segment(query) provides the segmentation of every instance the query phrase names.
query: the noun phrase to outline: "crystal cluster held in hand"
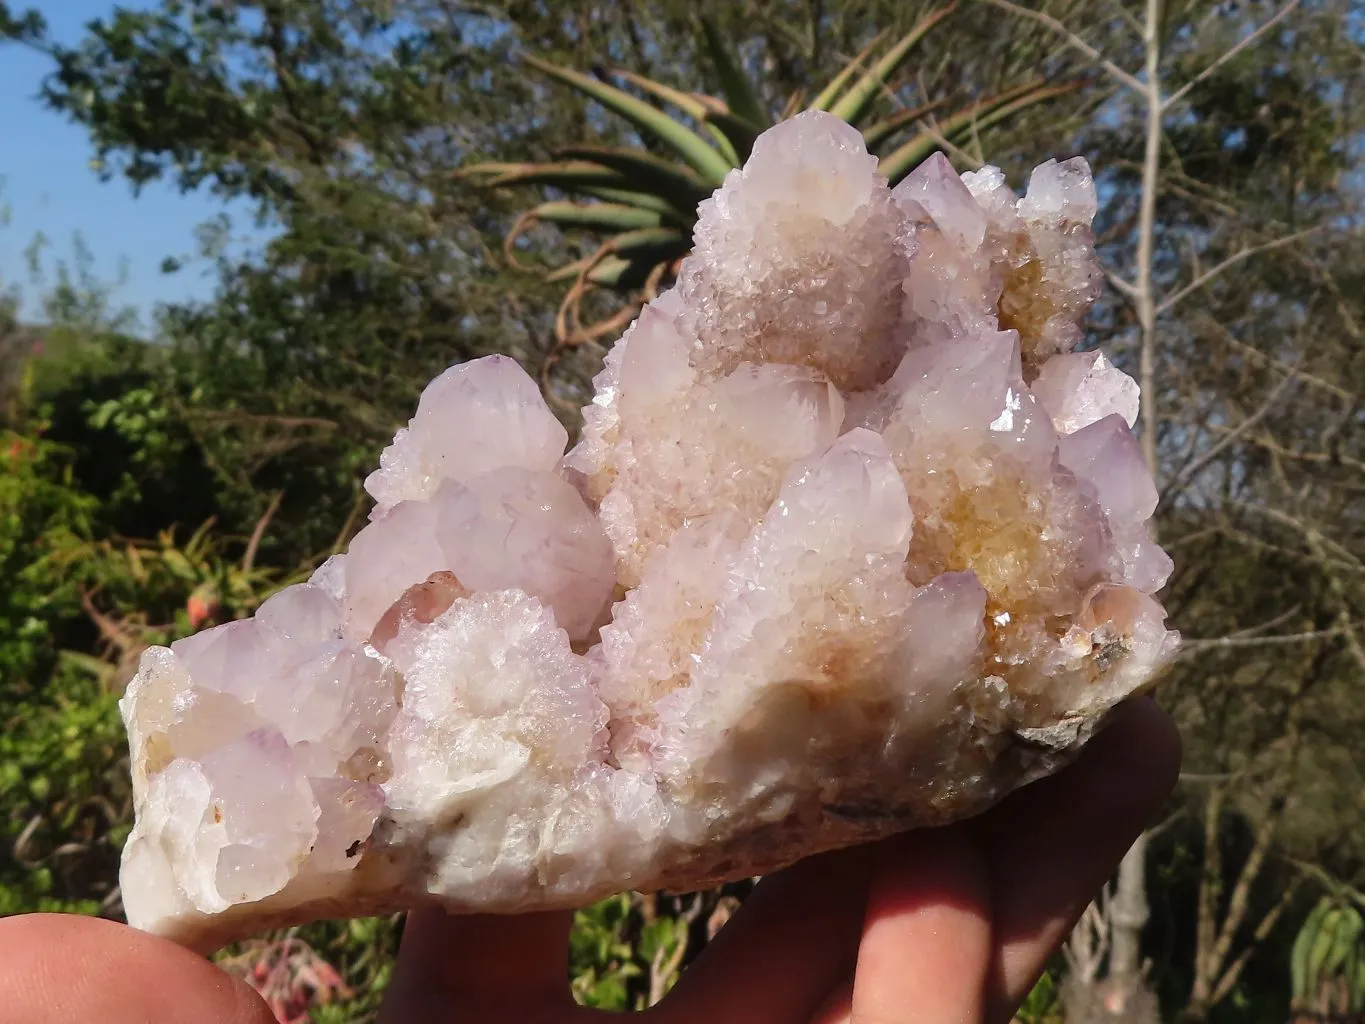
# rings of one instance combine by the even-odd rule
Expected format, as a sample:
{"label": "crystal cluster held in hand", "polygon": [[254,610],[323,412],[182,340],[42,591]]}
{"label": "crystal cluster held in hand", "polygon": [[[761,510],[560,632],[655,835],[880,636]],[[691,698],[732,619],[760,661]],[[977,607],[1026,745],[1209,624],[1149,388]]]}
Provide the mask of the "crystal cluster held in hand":
{"label": "crystal cluster held in hand", "polygon": [[1177,642],[1154,598],[1172,567],[1147,530],[1158,497],[1132,432],[1138,387],[1097,352],[1073,352],[1100,282],[1090,231],[1097,197],[1082,159],[1038,166],[1020,200],[994,167],[959,175],[938,155],[891,190],[855,130],[829,115],[809,112],[771,129],[700,211],[694,247],[673,288],[650,303],[608,355],[576,447],[521,367],[497,355],[455,366],[433,381],[365,484],[377,504],[346,552],[263,603],[255,615],[146,652],[122,704],[131,744],[136,824],[123,856],[122,893],[130,922],[204,949],[267,926],[437,902],[454,911],[513,912],[572,906],[624,889],[688,889],[774,869],[810,853],[967,816],[1068,761],[1107,711],[1150,679]]}

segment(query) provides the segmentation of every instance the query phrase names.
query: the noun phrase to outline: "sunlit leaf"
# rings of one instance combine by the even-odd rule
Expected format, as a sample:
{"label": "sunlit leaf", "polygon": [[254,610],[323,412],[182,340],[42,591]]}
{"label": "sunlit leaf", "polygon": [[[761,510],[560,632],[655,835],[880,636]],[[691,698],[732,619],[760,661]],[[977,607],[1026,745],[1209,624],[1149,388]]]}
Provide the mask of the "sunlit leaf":
{"label": "sunlit leaf", "polygon": [[867,113],[910,53],[935,25],[952,13],[956,5],[950,5],[929,14],[907,33],[860,78],[853,86],[828,108],[830,112],[851,124],[856,125]]}
{"label": "sunlit leaf", "polygon": [[760,131],[771,125],[771,117],[761,100],[757,91],[727,45],[714,21],[705,16],[698,18],[702,43],[708,58],[718,77],[728,108],[739,121],[753,125]]}
{"label": "sunlit leaf", "polygon": [[714,186],[719,184],[731,167],[722,155],[702,137],[655,107],[613,86],[576,71],[564,68],[528,55],[525,62],[546,74],[588,95],[672,149],[705,181]]}

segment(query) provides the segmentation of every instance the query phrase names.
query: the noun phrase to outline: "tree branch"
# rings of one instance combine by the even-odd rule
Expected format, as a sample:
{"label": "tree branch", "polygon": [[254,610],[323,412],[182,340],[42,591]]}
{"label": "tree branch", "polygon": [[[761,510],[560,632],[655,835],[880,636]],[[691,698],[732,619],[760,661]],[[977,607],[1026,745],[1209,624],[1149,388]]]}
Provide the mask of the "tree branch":
{"label": "tree branch", "polygon": [[1274,240],[1245,248],[1206,271],[1198,275],[1189,283],[1161,302],[1156,309],[1157,316],[1167,312],[1186,297],[1229,269],[1254,255],[1285,246],[1301,239],[1318,230],[1319,226],[1314,227]]}
{"label": "tree branch", "polygon": [[1286,886],[1274,906],[1266,913],[1253,933],[1253,940],[1227,968],[1214,988],[1210,1002],[1212,1006],[1222,1001],[1231,991],[1256,948],[1268,937],[1281,916],[1290,905],[1297,892],[1302,880],[1296,878],[1293,882]]}
{"label": "tree branch", "polygon": [[1136,253],[1136,304],[1141,336],[1139,356],[1140,415],[1143,423],[1141,442],[1144,459],[1158,489],[1162,491],[1157,446],[1159,415],[1156,379],[1157,343],[1155,296],[1153,277],[1156,207],[1160,187],[1162,127],[1160,68],[1160,29],[1162,9],[1161,0],[1147,0],[1144,24],[1145,76],[1143,91],[1145,102],[1145,133]]}
{"label": "tree branch", "polygon": [[1342,635],[1345,630],[1343,626],[1339,625],[1326,629],[1259,637],[1243,637],[1229,636],[1217,638],[1183,640],[1178,659],[1212,650],[1248,648],[1294,644],[1329,638]]}
{"label": "tree branch", "polygon": [[1222,324],[1210,315],[1206,314],[1200,317],[1202,322],[1220,336],[1225,343],[1237,349],[1244,355],[1256,361],[1261,365],[1273,368],[1285,374],[1294,374],[1303,382],[1349,402],[1358,401],[1358,396],[1354,393],[1320,377],[1308,373],[1275,359],[1249,344],[1238,339]]}
{"label": "tree branch", "polygon": [[1298,7],[1302,0],[1290,0],[1283,8],[1267,21],[1232,47],[1187,83],[1166,99],[1162,107],[1163,111],[1183,99],[1186,95],[1216,72],[1219,68],[1253,43]]}
{"label": "tree branch", "polygon": [[1181,469],[1167,487],[1164,495],[1168,501],[1170,493],[1177,493],[1190,483],[1196,475],[1209,465],[1215,459],[1258,425],[1271,411],[1283,393],[1287,391],[1297,378],[1293,373],[1283,379],[1271,392],[1257,410],[1246,418],[1198,458]]}
{"label": "tree branch", "polygon": [[1060,36],[1074,49],[1086,56],[1120,84],[1141,94],[1145,94],[1148,88],[1143,82],[1105,57],[1098,50],[1068,28],[1060,21],[1047,13],[1022,7],[1007,0],[982,0],[1015,15],[1032,20],[1045,26]]}
{"label": "tree branch", "polygon": [[1126,299],[1135,302],[1139,293],[1135,286],[1117,273],[1104,267],[1104,273],[1111,287]]}

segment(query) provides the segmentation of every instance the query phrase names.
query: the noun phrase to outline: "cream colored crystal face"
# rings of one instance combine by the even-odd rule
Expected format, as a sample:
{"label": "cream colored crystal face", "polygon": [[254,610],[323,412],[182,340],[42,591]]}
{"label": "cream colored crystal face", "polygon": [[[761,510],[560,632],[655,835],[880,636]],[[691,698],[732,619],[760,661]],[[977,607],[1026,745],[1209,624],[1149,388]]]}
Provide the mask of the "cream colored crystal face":
{"label": "cream colored crystal face", "polygon": [[1177,643],[1153,597],[1172,569],[1146,528],[1158,498],[1130,429],[1139,406],[1135,384],[1096,353],[1070,353],[1099,282],[1089,231],[1096,197],[1083,160],[1039,166],[1020,200],[993,167],[960,177],[938,156],[890,190],[854,130],[831,116],[809,112],[764,133],[750,158],[701,209],[695,247],[674,289],[651,303],[610,353],[574,450],[530,379],[513,360],[495,356],[454,367],[434,380],[366,483],[377,507],[346,553],[264,603],[256,615],[148,652],[121,705],[130,736],[137,820],[123,857],[122,888],[130,922],[204,949],[269,925],[438,902],[455,911],[514,912],[578,905],[621,889],[688,888],[774,869],[809,853],[977,813],[1019,785],[1064,765],[1107,711],[1146,682]]}

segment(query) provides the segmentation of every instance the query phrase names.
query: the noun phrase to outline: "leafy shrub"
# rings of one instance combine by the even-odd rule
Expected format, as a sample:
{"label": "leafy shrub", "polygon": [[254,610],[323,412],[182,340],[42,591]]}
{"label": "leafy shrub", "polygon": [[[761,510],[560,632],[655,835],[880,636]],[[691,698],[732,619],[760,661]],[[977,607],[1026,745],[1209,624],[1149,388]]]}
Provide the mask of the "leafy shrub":
{"label": "leafy shrub", "polygon": [[0,896],[0,915],[37,911],[104,913],[117,909],[117,858],[131,822],[131,793],[127,778],[126,743],[116,707],[116,695],[103,690],[92,676],[65,664],[45,685],[40,695],[7,705],[0,731]]}
{"label": "leafy shrub", "polygon": [[58,570],[53,559],[74,540],[88,534],[95,507],[91,499],[71,486],[69,454],[39,438],[11,431],[0,431],[0,578],[6,582],[0,589],[0,696],[8,706],[37,689],[56,666],[56,653],[51,624],[79,614],[79,594],[75,582]]}

